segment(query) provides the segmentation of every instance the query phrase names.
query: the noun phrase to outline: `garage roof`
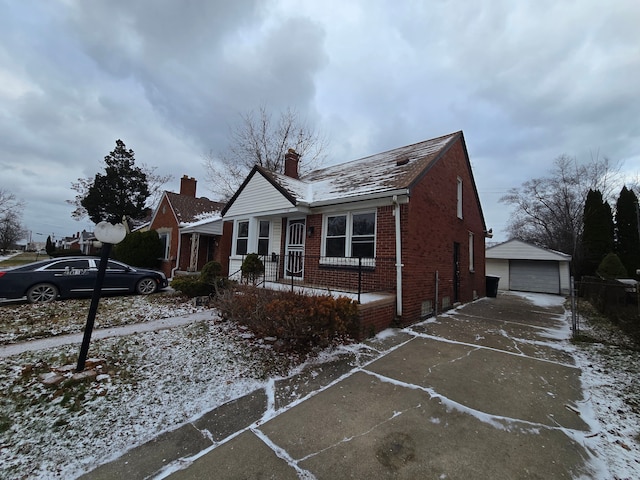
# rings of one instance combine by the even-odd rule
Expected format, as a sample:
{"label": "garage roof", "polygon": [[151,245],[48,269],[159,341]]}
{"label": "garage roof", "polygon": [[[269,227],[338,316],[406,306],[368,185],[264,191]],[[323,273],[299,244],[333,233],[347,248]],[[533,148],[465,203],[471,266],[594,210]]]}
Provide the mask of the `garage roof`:
{"label": "garage roof", "polygon": [[486,259],[504,259],[539,260],[571,261],[571,255],[560,252],[539,247],[516,239],[512,239],[503,243],[487,248],[485,255]]}

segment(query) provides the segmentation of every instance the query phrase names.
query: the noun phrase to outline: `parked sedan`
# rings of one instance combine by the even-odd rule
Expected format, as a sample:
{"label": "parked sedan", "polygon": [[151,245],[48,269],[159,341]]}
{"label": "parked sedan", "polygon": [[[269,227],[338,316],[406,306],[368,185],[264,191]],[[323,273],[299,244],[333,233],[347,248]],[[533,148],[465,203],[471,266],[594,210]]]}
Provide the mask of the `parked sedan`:
{"label": "parked sedan", "polygon": [[[0,271],[0,299],[20,299],[25,297],[30,303],[51,302],[58,298],[89,296],[93,291],[101,258],[93,257],[66,257],[41,261],[22,266]],[[134,267],[112,260],[108,260],[102,292],[106,294],[119,294],[134,293],[148,295],[168,286],[167,278],[162,272]]]}

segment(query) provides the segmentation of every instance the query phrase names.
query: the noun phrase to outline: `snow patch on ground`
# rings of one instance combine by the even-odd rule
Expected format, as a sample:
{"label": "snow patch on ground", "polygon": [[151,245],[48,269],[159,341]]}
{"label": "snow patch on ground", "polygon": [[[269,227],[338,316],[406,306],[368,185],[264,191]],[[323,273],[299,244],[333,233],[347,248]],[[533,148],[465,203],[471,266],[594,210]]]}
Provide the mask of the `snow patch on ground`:
{"label": "snow patch on ground", "polygon": [[[3,460],[0,470],[0,478],[73,478],[103,463],[116,458],[128,450],[186,422],[195,420],[204,413],[224,403],[261,388],[271,395],[265,419],[276,414],[273,393],[274,379],[286,377],[304,369],[299,360],[276,354],[268,346],[242,336],[238,327],[208,312],[208,318],[195,317],[188,323],[158,330],[141,331],[142,327],[133,325],[126,335],[92,340],[90,356],[106,360],[105,370],[99,372],[95,382],[58,394],[56,389],[43,386],[36,374],[29,373],[27,367],[37,370],[44,365],[59,366],[75,362],[80,344],[62,344],[35,351],[26,350],[0,359],[0,389],[6,394],[0,398],[0,444]],[[593,471],[603,472],[602,478],[631,479],[640,478],[640,394],[637,383],[640,373],[640,355],[637,351],[605,342],[573,345],[567,341],[562,344],[574,356],[581,371],[585,398],[577,407],[581,416],[591,427],[591,433],[566,432],[593,452]],[[132,301],[141,297],[121,297],[103,313],[103,325],[125,325],[133,318],[148,324],[162,315],[184,316],[191,304],[152,306]],[[374,343],[411,330],[389,329],[377,335],[372,343],[346,345],[327,349],[306,364],[328,362],[344,351],[365,356],[375,350]],[[63,317],[69,319],[53,330],[79,333],[84,325],[77,303],[55,302],[74,310]],[[533,294],[523,294],[537,306],[560,306],[562,297]],[[26,319],[20,326],[26,338],[38,338],[45,316],[30,325]],[[551,339],[570,339],[566,316],[564,321],[545,333]],[[498,423],[504,428],[506,419],[485,416],[482,412],[468,412],[491,424]],[[12,338],[3,326],[0,335],[6,345]],[[6,316],[12,306],[0,306],[0,316]],[[588,330],[588,323],[582,318],[583,330]],[[285,408],[291,408],[305,399],[301,399]],[[118,301],[127,307],[120,310]]]}

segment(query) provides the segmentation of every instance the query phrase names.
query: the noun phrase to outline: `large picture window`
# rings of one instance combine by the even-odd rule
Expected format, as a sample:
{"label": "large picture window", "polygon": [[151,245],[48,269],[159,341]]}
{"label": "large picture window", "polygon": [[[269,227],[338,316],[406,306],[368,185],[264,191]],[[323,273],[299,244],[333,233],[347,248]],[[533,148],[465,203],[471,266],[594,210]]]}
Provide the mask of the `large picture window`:
{"label": "large picture window", "polygon": [[239,221],[237,224],[236,249],[236,255],[246,255],[248,247],[249,223],[248,221]]}
{"label": "large picture window", "polygon": [[325,249],[324,255],[328,257],[351,257],[374,258],[375,254],[375,212],[358,212],[327,216],[326,221]]}

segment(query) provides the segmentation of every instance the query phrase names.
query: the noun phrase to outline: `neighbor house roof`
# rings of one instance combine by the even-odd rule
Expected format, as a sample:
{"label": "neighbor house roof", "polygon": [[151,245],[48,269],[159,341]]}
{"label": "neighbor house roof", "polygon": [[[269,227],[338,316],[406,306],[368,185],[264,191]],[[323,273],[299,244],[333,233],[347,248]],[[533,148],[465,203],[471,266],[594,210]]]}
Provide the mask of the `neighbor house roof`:
{"label": "neighbor house roof", "polygon": [[454,133],[347,162],[315,170],[297,179],[269,171],[262,167],[256,165],[221,213],[226,212],[254,175],[259,173],[269,181],[294,205],[316,206],[338,200],[354,200],[369,196],[385,196],[397,193],[409,193],[410,190],[446,152],[458,139],[464,143],[462,132]]}
{"label": "neighbor house roof", "polygon": [[178,224],[186,224],[206,218],[218,215],[224,206],[224,203],[216,202],[204,197],[197,198],[187,195],[170,192],[166,191],[165,195],[175,214]]}

